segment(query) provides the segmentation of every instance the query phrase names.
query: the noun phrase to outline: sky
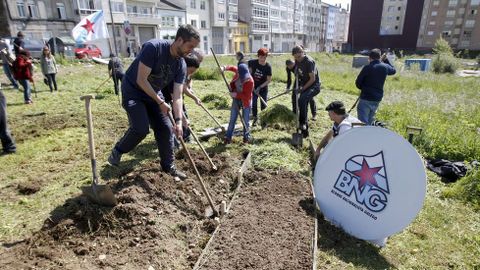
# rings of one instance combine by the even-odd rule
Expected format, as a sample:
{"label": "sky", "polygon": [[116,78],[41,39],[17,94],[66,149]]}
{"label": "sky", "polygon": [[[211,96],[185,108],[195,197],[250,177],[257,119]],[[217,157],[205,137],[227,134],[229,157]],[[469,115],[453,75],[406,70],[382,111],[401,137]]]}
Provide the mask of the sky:
{"label": "sky", "polygon": [[342,8],[346,8],[348,3],[349,5],[351,2],[351,0],[323,0],[321,1],[332,5],[339,4],[341,4]]}

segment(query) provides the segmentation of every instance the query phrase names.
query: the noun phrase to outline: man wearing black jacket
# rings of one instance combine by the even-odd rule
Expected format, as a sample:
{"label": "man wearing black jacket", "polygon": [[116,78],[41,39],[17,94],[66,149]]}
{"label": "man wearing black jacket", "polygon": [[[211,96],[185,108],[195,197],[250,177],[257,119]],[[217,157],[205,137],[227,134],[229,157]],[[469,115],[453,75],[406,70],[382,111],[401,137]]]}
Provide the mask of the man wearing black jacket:
{"label": "man wearing black jacket", "polygon": [[372,49],[369,55],[370,64],[363,67],[356,80],[356,87],[361,90],[359,102],[357,108],[357,113],[358,119],[368,125],[372,124],[381,99],[382,100],[384,92],[384,85],[387,75],[394,75],[396,71],[386,56],[381,56],[381,51],[378,49]]}

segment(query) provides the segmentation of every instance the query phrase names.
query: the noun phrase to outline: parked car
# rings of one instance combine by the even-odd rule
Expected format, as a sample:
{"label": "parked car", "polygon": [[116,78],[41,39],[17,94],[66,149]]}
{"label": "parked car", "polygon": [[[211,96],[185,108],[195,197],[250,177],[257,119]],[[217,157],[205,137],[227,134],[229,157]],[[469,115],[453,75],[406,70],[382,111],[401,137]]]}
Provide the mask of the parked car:
{"label": "parked car", "polygon": [[[32,58],[36,58],[38,59],[40,58],[42,54],[43,48],[46,44],[40,39],[24,39],[24,49],[28,50]],[[11,49],[12,54],[14,50],[13,40],[14,42],[15,37],[7,37],[3,39],[5,39],[9,45]]]}
{"label": "parked car", "polygon": [[77,48],[75,48],[75,57],[78,59],[85,59],[85,58],[89,59],[93,57],[96,57],[101,58],[102,56],[101,50],[99,48],[92,44],[84,44],[80,45],[77,45]]}

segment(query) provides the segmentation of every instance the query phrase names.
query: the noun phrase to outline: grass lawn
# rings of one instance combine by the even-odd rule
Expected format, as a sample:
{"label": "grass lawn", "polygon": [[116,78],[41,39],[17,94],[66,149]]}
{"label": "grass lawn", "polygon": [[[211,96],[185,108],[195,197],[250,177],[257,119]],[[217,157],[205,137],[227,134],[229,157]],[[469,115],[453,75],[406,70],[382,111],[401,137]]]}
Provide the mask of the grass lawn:
{"label": "grass lawn", "polygon": [[[122,136],[128,125],[126,114],[119,104],[119,99],[113,93],[113,84],[109,82],[95,92],[96,87],[107,77],[107,67],[88,63],[67,63],[61,66],[58,76],[59,92],[51,93],[42,82],[38,68],[36,75],[38,98],[33,95],[34,105],[24,105],[22,92],[5,88],[6,78],[1,76],[3,91],[7,98],[9,123],[18,147],[18,154],[0,157],[0,242],[7,243],[28,237],[31,232],[39,230],[53,209],[80,192],[78,188],[91,180],[84,104],[78,97],[94,92],[98,97],[92,103],[97,160],[102,181],[120,177],[149,160],[159,158],[151,133],[139,147],[123,157],[124,165],[117,170],[106,165],[106,160],[113,145]],[[390,238],[385,248],[380,249],[351,237],[324,221],[320,222],[318,248],[318,269],[480,269],[480,213],[475,205],[456,199],[446,198],[443,193],[451,187],[428,171],[427,196],[424,207],[413,223],[400,233]],[[425,158],[445,158],[453,160],[480,160],[480,79],[403,71],[399,62],[397,75],[387,78],[385,97],[377,117],[403,136],[407,125],[423,127],[423,132],[413,143]],[[247,149],[253,152],[253,162],[256,167],[283,168],[309,175],[308,152],[306,147],[300,151],[293,149],[289,143],[294,129],[254,128],[252,134],[256,141],[247,147],[236,143],[224,147],[219,139],[210,139],[206,145],[209,151],[227,151],[239,153]],[[354,81],[359,70],[351,68],[351,56],[315,54],[322,80],[322,91],[316,98],[319,109],[319,119],[311,125],[311,138],[317,144],[331,125],[323,108],[332,100],[343,100],[349,108],[358,96]],[[208,80],[194,80],[194,89],[200,97],[212,94],[228,97],[224,83],[215,72],[214,60],[207,56],[198,76]],[[270,87],[270,97],[285,89],[286,75],[284,69],[285,56],[271,56],[268,60],[273,66],[274,80]],[[215,125],[204,111],[187,98],[186,102],[193,129],[198,131]],[[42,189],[33,195],[20,195],[17,186],[23,183],[37,183]],[[230,111],[213,109],[211,111],[223,124],[228,121]],[[290,106],[290,96],[286,95],[271,102]],[[222,63],[234,64],[233,57],[220,57]],[[472,181],[479,182],[478,175]]]}

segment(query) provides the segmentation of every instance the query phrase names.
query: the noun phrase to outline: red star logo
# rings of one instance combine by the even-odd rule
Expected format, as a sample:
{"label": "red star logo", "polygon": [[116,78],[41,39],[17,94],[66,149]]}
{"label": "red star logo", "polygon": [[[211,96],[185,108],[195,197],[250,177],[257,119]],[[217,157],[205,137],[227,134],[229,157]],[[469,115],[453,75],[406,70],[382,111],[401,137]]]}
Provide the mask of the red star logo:
{"label": "red star logo", "polygon": [[361,169],[357,171],[353,171],[354,174],[360,178],[359,188],[362,188],[365,184],[369,184],[373,186],[378,186],[378,185],[374,177],[381,169],[383,167],[380,167],[370,168],[365,158],[362,162],[362,167]]}
{"label": "red star logo", "polygon": [[90,30],[93,34],[94,33],[93,29],[94,23],[90,22],[87,18],[86,20],[86,24],[82,25],[82,27],[84,27],[87,31],[87,36],[90,32]]}

